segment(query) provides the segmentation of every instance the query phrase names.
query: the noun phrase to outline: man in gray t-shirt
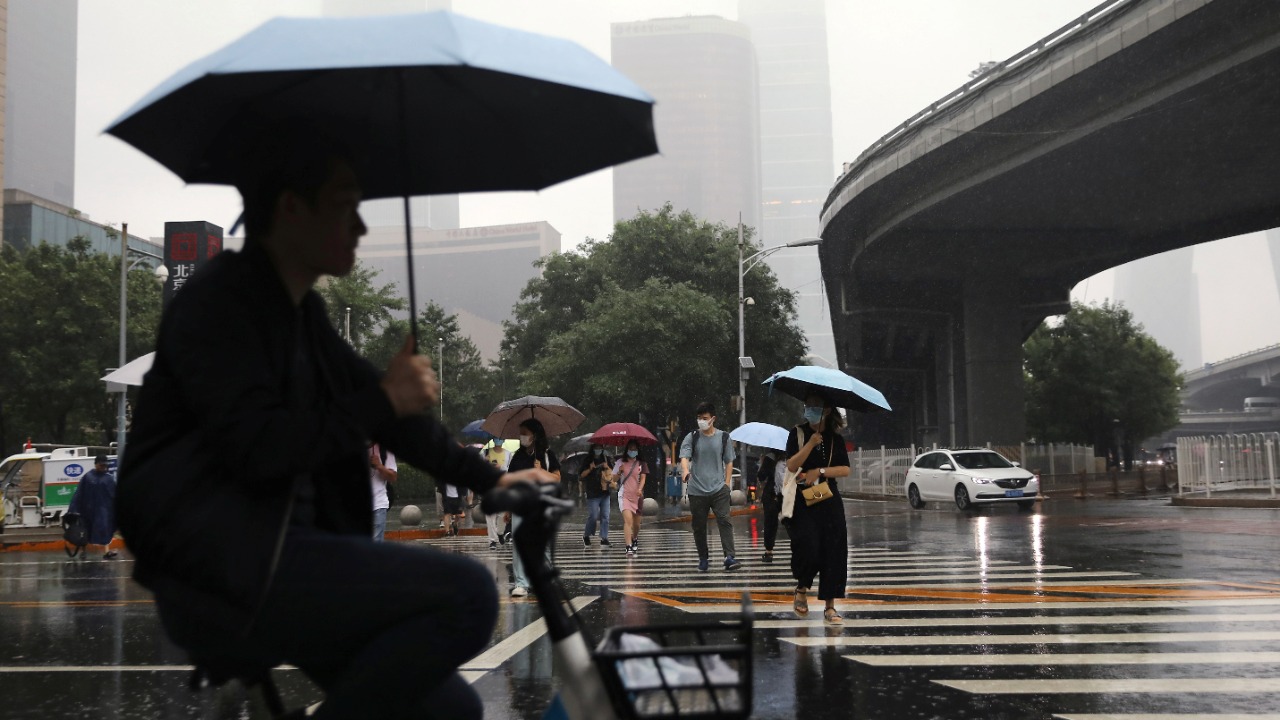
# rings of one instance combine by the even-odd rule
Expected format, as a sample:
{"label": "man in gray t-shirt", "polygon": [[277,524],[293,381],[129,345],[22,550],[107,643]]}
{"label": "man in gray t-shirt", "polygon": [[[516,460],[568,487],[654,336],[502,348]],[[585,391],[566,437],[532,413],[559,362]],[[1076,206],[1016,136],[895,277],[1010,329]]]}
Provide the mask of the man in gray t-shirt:
{"label": "man in gray t-shirt", "polygon": [[714,407],[709,403],[702,403],[697,409],[698,430],[688,434],[681,443],[680,455],[683,479],[688,487],[689,504],[692,515],[692,528],[699,559],[698,570],[705,572],[709,569],[709,551],[707,537],[707,518],[709,510],[715,514],[721,540],[725,570],[736,570],[742,566],[735,558],[733,531],[730,516],[730,485],[735,452],[726,432],[714,428],[715,416]]}

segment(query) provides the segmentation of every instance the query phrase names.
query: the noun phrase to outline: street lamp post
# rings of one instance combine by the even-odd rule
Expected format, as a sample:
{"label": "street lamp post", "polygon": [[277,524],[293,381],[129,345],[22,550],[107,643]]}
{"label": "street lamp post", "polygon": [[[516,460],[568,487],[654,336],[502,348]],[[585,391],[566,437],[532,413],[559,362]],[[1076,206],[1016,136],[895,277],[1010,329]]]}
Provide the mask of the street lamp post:
{"label": "street lamp post", "polygon": [[444,342],[443,337],[438,337],[437,373],[438,381],[440,384],[440,388],[438,397],[440,421],[443,426],[443,381],[444,359],[443,354]]}
{"label": "street lamp post", "polygon": [[[128,272],[148,257],[164,261],[161,256],[135,249],[131,251],[144,256],[129,263],[128,255],[131,250],[128,246],[127,222],[121,225],[121,273],[119,339],[119,367],[123,367],[127,362],[126,347],[127,315],[127,284]],[[127,403],[127,392],[123,386],[118,396],[117,411],[117,457],[123,456],[126,439],[125,427]],[[162,284],[167,280],[169,273],[166,265],[161,262],[154,271],[155,280]]]}
{"label": "street lamp post", "polygon": [[738,363],[739,385],[739,426],[746,424],[746,402],[745,398],[747,375],[749,370],[754,368],[754,362],[745,354],[744,305],[754,305],[754,298],[744,297],[744,275],[771,254],[781,249],[814,246],[821,244],[822,239],[817,237],[800,239],[786,244],[760,250],[749,256],[743,257],[746,249],[742,222],[740,217],[738,225],[738,243],[739,257],[738,280]]}

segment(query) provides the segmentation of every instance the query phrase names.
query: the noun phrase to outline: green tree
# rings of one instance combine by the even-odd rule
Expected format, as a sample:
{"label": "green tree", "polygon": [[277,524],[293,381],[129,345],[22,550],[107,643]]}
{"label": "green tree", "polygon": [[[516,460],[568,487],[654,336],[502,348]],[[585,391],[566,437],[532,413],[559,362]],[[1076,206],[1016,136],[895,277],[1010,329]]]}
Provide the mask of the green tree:
{"label": "green tree", "polygon": [[[503,359],[519,387],[508,395],[531,393],[558,395],[583,410],[592,421],[645,420],[651,425],[672,414],[690,419],[694,405],[705,398],[717,404],[722,426],[731,426],[736,419],[726,401],[737,392],[737,229],[700,220],[688,212],[675,213],[670,204],[616,224],[609,242],[588,241],[575,252],[554,254],[538,262],[543,274],[527,285],[505,331]],[[750,418],[790,421],[792,413],[771,398],[759,382],[766,374],[797,364],[807,348],[795,320],[795,295],[780,286],[768,266],[761,264],[746,275],[743,289],[755,301],[745,312],[746,353],[756,359],[757,377],[747,383]],[[759,250],[748,228],[746,255]]]}
{"label": "green tree", "polygon": [[327,277],[317,290],[326,304],[327,312],[332,324],[342,334],[345,330],[348,308],[350,308],[350,341],[353,347],[359,349],[391,321],[394,311],[403,311],[406,306],[405,300],[396,294],[396,283],[389,283],[379,286],[375,285],[379,271],[359,262],[345,277]]}
{"label": "green tree", "polygon": [[[455,433],[471,421],[485,416],[501,398],[497,371],[485,366],[479,351],[471,340],[461,332],[456,315],[446,314],[441,306],[431,301],[418,314],[419,351],[431,357],[442,384],[442,404],[434,410],[438,418],[442,410],[444,425]],[[394,354],[399,351],[410,332],[409,321],[394,319],[388,321],[365,345],[362,355],[379,368],[385,368]],[[440,356],[441,340],[443,340],[443,368]]]}
{"label": "green tree", "polygon": [[1177,426],[1181,376],[1174,355],[1147,335],[1124,306],[1105,303],[1101,306],[1073,303],[1070,311],[1056,327],[1043,322],[1024,345],[1028,429],[1041,441],[1094,444],[1097,449],[1114,447],[1117,431],[1122,435],[1127,457],[1132,455],[1133,444]]}
{"label": "green tree", "polygon": [[[119,326],[120,258],[91,252],[87,239],[74,237],[65,248],[42,243],[22,252],[6,245],[0,252],[0,447],[9,452],[28,436],[38,441],[65,443],[100,443],[115,439],[116,396],[107,394],[100,377],[119,363]],[[161,291],[146,265],[129,273],[126,355],[130,360],[153,349],[161,304]]]}

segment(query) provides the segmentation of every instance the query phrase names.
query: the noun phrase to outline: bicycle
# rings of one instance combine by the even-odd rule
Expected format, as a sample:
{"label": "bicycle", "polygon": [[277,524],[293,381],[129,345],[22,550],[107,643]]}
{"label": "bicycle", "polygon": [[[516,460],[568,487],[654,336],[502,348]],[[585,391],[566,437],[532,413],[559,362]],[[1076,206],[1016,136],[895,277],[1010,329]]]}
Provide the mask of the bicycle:
{"label": "bicycle", "polygon": [[742,616],[738,622],[609,627],[594,651],[588,646],[587,633],[559,579],[559,572],[549,563],[546,550],[554,541],[562,518],[574,509],[573,501],[559,497],[559,487],[553,484],[537,486],[522,483],[488,491],[481,502],[485,513],[513,512],[525,518],[514,534],[515,549],[527,569],[553,645],[553,672],[561,681],[561,688],[543,720],[625,720],[669,718],[708,719],[749,717],[752,707],[751,603],[744,592]]}

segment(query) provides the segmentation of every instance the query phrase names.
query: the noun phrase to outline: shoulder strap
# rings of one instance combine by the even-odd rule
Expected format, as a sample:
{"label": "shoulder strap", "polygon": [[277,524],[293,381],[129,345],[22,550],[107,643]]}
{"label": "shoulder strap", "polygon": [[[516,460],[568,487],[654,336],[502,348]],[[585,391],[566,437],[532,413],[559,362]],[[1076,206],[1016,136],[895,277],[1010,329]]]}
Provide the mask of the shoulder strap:
{"label": "shoulder strap", "polygon": [[696,463],[697,457],[698,444],[695,432],[691,430],[686,437],[690,441],[691,447],[691,455],[690,459],[692,463]]}

